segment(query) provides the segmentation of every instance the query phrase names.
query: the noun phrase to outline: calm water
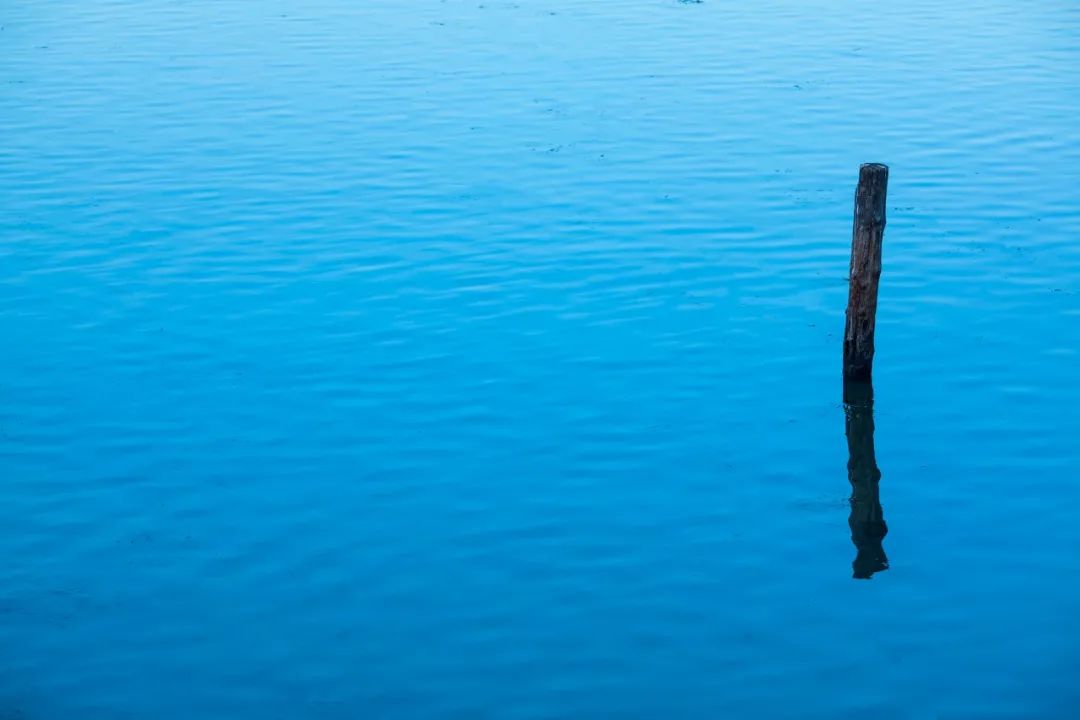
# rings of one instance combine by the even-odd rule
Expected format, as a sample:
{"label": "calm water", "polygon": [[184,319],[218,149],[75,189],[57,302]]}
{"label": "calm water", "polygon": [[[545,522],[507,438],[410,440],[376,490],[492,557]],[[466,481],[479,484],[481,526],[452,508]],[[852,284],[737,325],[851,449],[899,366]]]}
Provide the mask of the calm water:
{"label": "calm water", "polygon": [[[1080,703],[1080,386],[1080,6],[1066,0],[877,3],[630,0],[194,2],[70,0],[5,4],[0,22],[0,479],[0,719],[510,719],[604,718],[1071,718]],[[874,439],[887,538],[874,548],[873,487],[859,487],[853,513],[839,369],[854,179],[865,160],[892,166],[878,334]],[[856,458],[864,463],[870,416],[852,413]]]}

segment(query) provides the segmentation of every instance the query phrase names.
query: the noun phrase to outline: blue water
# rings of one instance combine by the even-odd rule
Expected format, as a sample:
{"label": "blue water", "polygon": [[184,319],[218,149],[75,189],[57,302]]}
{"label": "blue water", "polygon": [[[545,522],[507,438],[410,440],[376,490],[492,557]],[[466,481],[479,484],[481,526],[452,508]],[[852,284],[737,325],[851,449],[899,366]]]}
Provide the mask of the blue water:
{"label": "blue water", "polygon": [[[63,0],[4,4],[0,26],[0,717],[26,720],[327,718],[509,720],[600,718],[1073,718],[1080,699],[1080,385],[1080,5],[1065,0],[875,3],[848,0],[680,3],[676,0],[358,1]],[[857,580],[839,367],[854,182],[865,161],[891,165],[875,370],[874,437],[888,569]]]}

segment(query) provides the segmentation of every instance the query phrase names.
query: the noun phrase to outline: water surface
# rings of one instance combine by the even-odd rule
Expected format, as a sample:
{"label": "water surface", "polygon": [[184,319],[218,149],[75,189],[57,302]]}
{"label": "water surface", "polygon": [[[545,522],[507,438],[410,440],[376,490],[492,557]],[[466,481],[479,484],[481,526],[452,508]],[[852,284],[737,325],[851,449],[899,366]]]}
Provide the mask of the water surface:
{"label": "water surface", "polygon": [[[842,718],[1073,718],[1080,665],[1080,443],[1076,368],[1080,329],[1080,9],[1064,0],[878,3],[636,0],[484,2],[68,0],[7,5],[0,23],[0,479],[0,719],[228,718]],[[878,488],[849,484],[847,431],[865,460],[868,409],[843,410],[839,371],[854,179],[866,160],[891,165],[872,413]],[[889,534],[875,539],[876,501]]]}

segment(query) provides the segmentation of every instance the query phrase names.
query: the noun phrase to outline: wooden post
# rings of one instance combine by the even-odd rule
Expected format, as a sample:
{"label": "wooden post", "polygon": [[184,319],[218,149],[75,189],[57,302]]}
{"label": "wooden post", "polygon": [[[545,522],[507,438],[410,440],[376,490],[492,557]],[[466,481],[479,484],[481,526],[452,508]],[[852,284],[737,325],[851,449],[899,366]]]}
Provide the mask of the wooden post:
{"label": "wooden post", "polygon": [[881,271],[882,240],[886,221],[886,199],[888,167],[882,164],[861,165],[855,200],[855,211],[849,277],[849,292],[843,348],[843,373],[845,380],[867,380],[871,379],[874,351],[874,338],[879,279]]}

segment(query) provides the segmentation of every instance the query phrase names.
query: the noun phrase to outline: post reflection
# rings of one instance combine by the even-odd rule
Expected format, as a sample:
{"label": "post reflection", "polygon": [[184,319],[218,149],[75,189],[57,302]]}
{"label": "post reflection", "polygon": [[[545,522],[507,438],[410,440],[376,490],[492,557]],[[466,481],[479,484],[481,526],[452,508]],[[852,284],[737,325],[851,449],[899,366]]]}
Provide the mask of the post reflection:
{"label": "post reflection", "polygon": [[849,452],[848,477],[852,487],[849,521],[852,539],[857,551],[853,564],[853,577],[857,579],[870,579],[874,573],[888,569],[888,561],[882,543],[888,531],[879,497],[879,483],[881,474],[876,462],[874,446],[873,389],[871,382],[844,382],[845,430]]}

